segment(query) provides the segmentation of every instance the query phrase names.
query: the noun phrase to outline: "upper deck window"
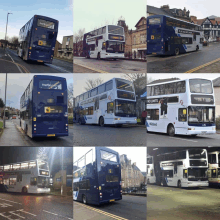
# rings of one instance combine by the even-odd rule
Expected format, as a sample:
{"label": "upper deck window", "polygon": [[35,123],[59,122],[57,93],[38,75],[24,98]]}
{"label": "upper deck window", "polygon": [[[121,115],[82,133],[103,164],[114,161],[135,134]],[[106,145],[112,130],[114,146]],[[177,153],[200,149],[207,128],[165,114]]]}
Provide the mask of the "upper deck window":
{"label": "upper deck window", "polygon": [[117,155],[113,153],[108,152],[103,150],[100,150],[101,154],[101,159],[108,160],[113,162],[117,162]]}
{"label": "upper deck window", "polygon": [[108,33],[116,34],[119,35],[123,35],[124,33],[123,27],[112,25],[108,25]]}
{"label": "upper deck window", "polygon": [[190,92],[193,93],[198,93],[211,94],[213,92],[212,89],[212,82],[210,80],[200,79],[190,79],[189,82],[190,88]]}
{"label": "upper deck window", "polygon": [[161,18],[150,18],[149,21],[149,25],[157,25],[161,24]]}
{"label": "upper deck window", "polygon": [[57,80],[39,80],[39,88],[42,89],[58,90],[62,90],[62,82]]}
{"label": "upper deck window", "polygon": [[117,89],[122,90],[130,91],[134,92],[134,90],[131,82],[126,81],[122,80],[116,79],[116,85]]}
{"label": "upper deck window", "polygon": [[53,22],[47,21],[42,19],[38,19],[37,22],[37,26],[50,29],[54,29],[55,27],[55,23]]}

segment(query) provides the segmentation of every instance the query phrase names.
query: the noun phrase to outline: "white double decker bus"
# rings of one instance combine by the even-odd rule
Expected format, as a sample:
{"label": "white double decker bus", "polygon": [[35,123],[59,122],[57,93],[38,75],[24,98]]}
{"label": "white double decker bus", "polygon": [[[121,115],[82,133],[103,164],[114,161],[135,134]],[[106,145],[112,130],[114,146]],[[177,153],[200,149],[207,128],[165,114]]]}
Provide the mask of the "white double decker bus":
{"label": "white double decker bus", "polygon": [[50,192],[49,183],[50,173],[48,165],[48,163],[42,160],[32,160],[30,161],[20,162],[11,164],[1,165],[0,168],[0,184],[1,188],[5,191],[12,192],[33,193],[46,193]]}
{"label": "white double decker bus", "polygon": [[147,85],[147,115],[146,124],[147,132],[158,132],[167,133],[171,136],[174,136],[175,134],[188,135],[192,135],[194,136],[199,135],[214,134],[216,133],[215,118],[215,104],[214,95],[213,84],[211,80],[196,78],[191,79],[179,80],[168,81],[159,83],[151,84]]}
{"label": "white double decker bus", "polygon": [[75,103],[74,114],[74,121],[80,124],[98,124],[102,127],[106,125],[112,125],[121,126],[124,124],[137,124],[136,109],[136,100],[135,91],[133,83],[127,80],[119,78],[114,78],[76,97]]}
{"label": "white double decker bus", "polygon": [[208,176],[209,184],[211,185],[215,185],[219,187],[220,187],[220,151],[214,151],[216,152],[212,152],[208,153],[208,164],[209,162]]}
{"label": "white double decker bus", "polygon": [[107,25],[105,26],[100,28],[92,31],[88,33],[84,34],[83,45],[83,52],[85,57],[87,58],[108,59],[113,59],[124,58],[125,39],[124,28],[120,26],[114,25]]}
{"label": "white double decker bus", "polygon": [[193,187],[208,186],[208,182],[207,171],[208,167],[207,150],[199,148],[191,148],[191,149],[175,152],[163,154],[157,156],[157,160],[160,161],[160,184],[163,186],[173,186],[181,188],[182,187]]}
{"label": "white double decker bus", "polygon": [[156,183],[156,179],[154,167],[154,161],[153,156],[148,155],[147,158],[147,183],[153,184]]}

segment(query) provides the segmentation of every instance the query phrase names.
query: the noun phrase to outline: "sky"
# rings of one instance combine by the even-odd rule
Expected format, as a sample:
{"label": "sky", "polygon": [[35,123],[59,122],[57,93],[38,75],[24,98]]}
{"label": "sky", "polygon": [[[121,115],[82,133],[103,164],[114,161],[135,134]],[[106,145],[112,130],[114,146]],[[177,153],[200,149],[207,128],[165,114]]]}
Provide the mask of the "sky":
{"label": "sky", "polygon": [[[44,75],[42,74],[8,74],[7,81],[7,99],[6,97],[7,103],[6,101],[7,106],[13,107],[17,109],[20,109],[20,99],[24,92],[34,75]],[[3,101],[5,100],[5,82],[6,74],[0,74],[0,98],[4,100]],[[73,83],[73,74],[46,74],[48,75],[57,76],[66,78],[67,82],[67,86],[71,83]]]}
{"label": "sky", "polygon": [[[128,159],[131,159],[131,163],[132,163],[136,162],[136,166],[143,172],[146,172],[146,156],[147,148],[145,147],[107,147],[119,153],[119,155],[126,154]],[[81,157],[91,149],[93,147],[74,147],[73,150],[73,161],[75,161]]]}
{"label": "sky", "polygon": [[214,15],[218,17],[220,17],[220,13],[219,9],[220,5],[220,1],[216,1],[198,0],[183,0],[179,1],[173,0],[165,0],[167,1],[161,0],[156,0],[158,1],[152,0],[147,0],[147,4],[151,6],[157,7],[159,8],[164,5],[169,5],[170,8],[173,8],[184,9],[185,6],[187,11],[189,10],[190,12],[190,16],[197,16],[198,19],[202,19],[212,15]]}
{"label": "sky", "polygon": [[136,29],[135,26],[141,17],[146,17],[146,8],[147,0],[137,0],[139,1],[131,0],[113,0],[109,1],[97,0],[75,0],[73,6],[74,16],[73,14],[74,20],[74,33],[77,33],[79,29],[85,28],[85,31],[88,32],[94,30],[94,28],[98,28],[106,25],[106,21],[110,24],[117,24],[118,19],[122,16],[124,18],[129,29]]}
{"label": "sky", "polygon": [[63,36],[73,35],[73,0],[36,0],[38,1],[24,0],[19,1],[15,0],[8,0],[4,1],[2,0],[0,10],[0,39],[5,39],[5,34],[7,17],[7,13],[14,13],[9,15],[7,36],[11,37],[15,36],[19,37],[19,30],[35,15],[41,15],[53,18],[59,21],[58,35],[57,40],[62,43]]}
{"label": "sky", "polygon": [[150,81],[161,79],[174,78],[186,79],[189,78],[201,78],[213,80],[219,77],[220,77],[220,74],[192,74],[193,73],[189,74],[172,74],[174,73],[169,74],[165,73],[167,74],[147,74],[148,81],[150,78]]}
{"label": "sky", "polygon": [[85,89],[84,87],[87,87],[86,83],[88,79],[95,79],[99,78],[103,79],[103,82],[105,82],[115,77],[122,78],[123,78],[124,74],[113,74],[111,73],[105,74],[101,73],[103,74],[72,74],[74,75],[73,79],[74,97],[75,97],[87,91]]}

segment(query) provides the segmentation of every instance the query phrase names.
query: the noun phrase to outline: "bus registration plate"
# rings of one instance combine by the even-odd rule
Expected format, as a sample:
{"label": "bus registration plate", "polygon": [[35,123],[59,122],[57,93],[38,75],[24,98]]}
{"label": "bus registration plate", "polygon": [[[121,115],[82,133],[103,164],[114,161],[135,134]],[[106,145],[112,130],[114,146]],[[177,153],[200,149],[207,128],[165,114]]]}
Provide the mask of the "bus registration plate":
{"label": "bus registration plate", "polygon": [[200,132],[203,134],[204,134],[208,133],[205,131]]}
{"label": "bus registration plate", "polygon": [[55,136],[55,134],[47,134],[48,137]]}
{"label": "bus registration plate", "polygon": [[156,55],[156,53],[154,51],[152,54]]}
{"label": "bus registration plate", "polygon": [[110,200],[108,201],[110,202],[114,202],[116,200],[114,199]]}
{"label": "bus registration plate", "polygon": [[125,122],[129,124],[130,122],[131,121],[127,121]]}

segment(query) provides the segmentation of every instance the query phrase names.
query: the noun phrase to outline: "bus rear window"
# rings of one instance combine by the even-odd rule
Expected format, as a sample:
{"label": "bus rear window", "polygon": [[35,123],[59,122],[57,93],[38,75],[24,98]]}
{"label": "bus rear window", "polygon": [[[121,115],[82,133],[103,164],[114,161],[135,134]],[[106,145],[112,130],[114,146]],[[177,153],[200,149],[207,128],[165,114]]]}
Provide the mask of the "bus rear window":
{"label": "bus rear window", "polygon": [[53,80],[39,80],[39,88],[42,89],[48,89],[53,90],[51,89],[56,90],[62,90],[62,83],[61,81]]}
{"label": "bus rear window", "polygon": [[37,26],[50,29],[54,29],[55,27],[55,23],[53,22],[47,21],[42,19],[38,19],[37,24]]}
{"label": "bus rear window", "polygon": [[106,175],[106,182],[119,182],[119,180],[118,176]]}
{"label": "bus rear window", "polygon": [[153,25],[158,24],[158,26],[161,22],[161,19],[159,18],[150,18],[149,21],[149,25]]}
{"label": "bus rear window", "polygon": [[113,162],[117,162],[117,155],[113,153],[108,152],[103,150],[100,150],[101,154],[101,159],[108,160]]}
{"label": "bus rear window", "polygon": [[44,113],[48,113],[46,114],[53,113],[62,113],[63,111],[63,107],[61,106],[45,106],[44,109]]}

